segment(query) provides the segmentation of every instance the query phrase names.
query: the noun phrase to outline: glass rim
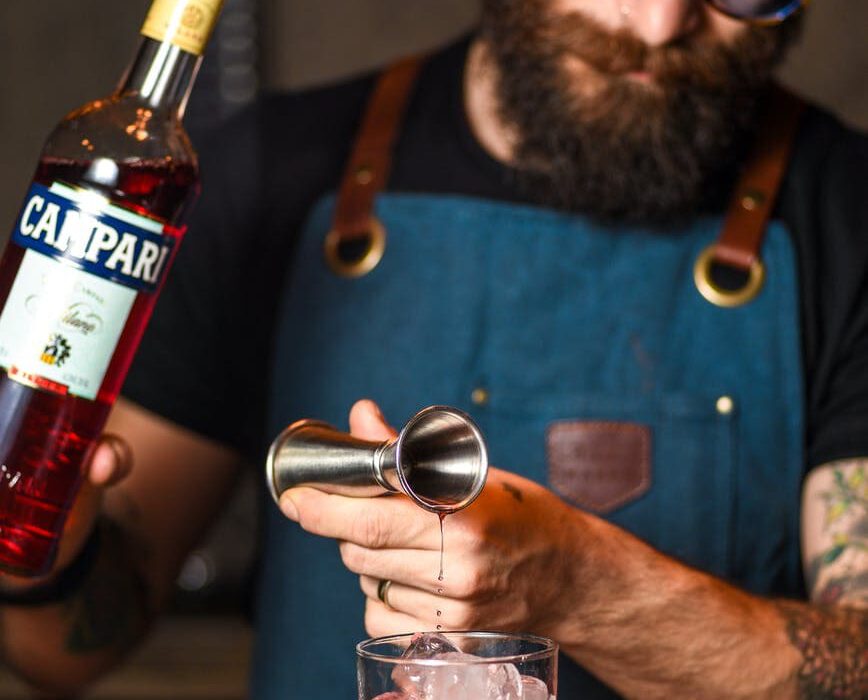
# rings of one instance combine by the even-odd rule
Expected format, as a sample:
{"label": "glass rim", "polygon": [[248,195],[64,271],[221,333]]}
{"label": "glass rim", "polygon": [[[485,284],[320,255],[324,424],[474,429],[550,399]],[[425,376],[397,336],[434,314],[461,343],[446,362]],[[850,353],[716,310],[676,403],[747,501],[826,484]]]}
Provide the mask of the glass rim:
{"label": "glass rim", "polygon": [[380,644],[393,644],[400,647],[399,640],[409,642],[416,633],[403,633],[372,638],[361,641],[356,646],[357,656],[362,659],[391,664],[408,663],[425,666],[447,666],[456,664],[469,665],[499,663],[523,663],[542,659],[552,654],[557,654],[559,648],[557,643],[548,638],[527,633],[513,633],[481,630],[452,630],[435,632],[446,637],[460,636],[478,639],[503,639],[539,644],[541,648],[531,652],[477,658],[458,662],[446,659],[405,659],[401,657],[371,652],[366,646]]}

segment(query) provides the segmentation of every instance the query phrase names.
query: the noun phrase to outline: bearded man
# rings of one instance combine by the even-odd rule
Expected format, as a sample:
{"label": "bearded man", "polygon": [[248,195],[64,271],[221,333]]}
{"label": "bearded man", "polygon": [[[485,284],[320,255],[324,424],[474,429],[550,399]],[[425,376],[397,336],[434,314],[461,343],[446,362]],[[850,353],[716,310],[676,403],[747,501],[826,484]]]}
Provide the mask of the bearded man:
{"label": "bearded man", "polygon": [[[866,697],[868,379],[868,140],[771,85],[771,74],[798,27],[799,0],[486,0],[478,32],[424,60],[403,62],[386,73],[300,94],[270,96],[220,132],[204,151],[205,195],[110,426],[135,454],[136,469],[106,494],[99,519],[92,501],[80,506],[79,528],[101,531],[100,552],[58,602],[46,594],[26,609],[8,593],[3,625],[8,659],[48,688],[80,685],[113,661],[165,599],[184,556],[225,499],[242,456],[261,465],[266,443],[292,420],[312,416],[339,425],[354,400],[349,423],[356,436],[380,440],[424,405],[449,404],[472,413],[487,437],[493,469],[477,502],[445,521],[445,572],[440,582],[438,519],[403,497],[354,499],[299,487],[267,507],[256,598],[257,638],[250,695],[260,698],[346,698],[354,695],[353,645],[365,636],[436,628],[515,630],[551,637],[561,647],[559,697]],[[118,478],[128,462],[104,447],[93,459],[90,481],[101,486]],[[83,569],[74,545],[64,559]]]}

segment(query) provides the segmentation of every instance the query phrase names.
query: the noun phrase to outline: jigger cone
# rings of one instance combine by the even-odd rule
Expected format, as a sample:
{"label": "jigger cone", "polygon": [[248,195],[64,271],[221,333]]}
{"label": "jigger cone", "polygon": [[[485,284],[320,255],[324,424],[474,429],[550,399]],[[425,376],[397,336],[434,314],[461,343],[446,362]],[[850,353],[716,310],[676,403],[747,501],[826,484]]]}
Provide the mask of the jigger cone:
{"label": "jigger cone", "polygon": [[424,509],[440,513],[449,513],[465,508],[478,496],[485,484],[488,470],[487,450],[480,430],[468,415],[456,409],[443,406],[434,406],[424,409],[411,418],[395,439],[383,442],[361,440],[320,421],[305,419],[291,424],[272,443],[266,463],[266,479],[275,503],[286,489],[298,486],[311,486],[330,493],[362,497],[375,496],[390,492],[403,492]]}

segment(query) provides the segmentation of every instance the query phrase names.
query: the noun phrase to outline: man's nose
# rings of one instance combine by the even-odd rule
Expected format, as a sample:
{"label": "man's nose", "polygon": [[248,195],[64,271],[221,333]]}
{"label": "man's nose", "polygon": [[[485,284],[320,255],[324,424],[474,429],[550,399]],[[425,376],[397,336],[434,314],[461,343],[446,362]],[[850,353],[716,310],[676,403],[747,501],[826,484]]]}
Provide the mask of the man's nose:
{"label": "man's nose", "polygon": [[701,24],[704,11],[704,3],[699,0],[624,0],[630,7],[630,30],[650,46],[662,46],[675,41],[696,30]]}

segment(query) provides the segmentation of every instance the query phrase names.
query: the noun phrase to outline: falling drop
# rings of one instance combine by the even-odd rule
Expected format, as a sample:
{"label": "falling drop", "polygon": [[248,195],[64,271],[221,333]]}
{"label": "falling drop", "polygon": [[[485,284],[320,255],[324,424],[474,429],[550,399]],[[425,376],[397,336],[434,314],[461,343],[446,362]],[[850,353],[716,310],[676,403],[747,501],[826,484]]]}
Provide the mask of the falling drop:
{"label": "falling drop", "polygon": [[440,537],[441,541],[440,550],[440,568],[438,576],[438,581],[444,581],[444,546],[445,542],[444,537],[444,523],[447,513],[441,511],[438,515],[440,523]]}

